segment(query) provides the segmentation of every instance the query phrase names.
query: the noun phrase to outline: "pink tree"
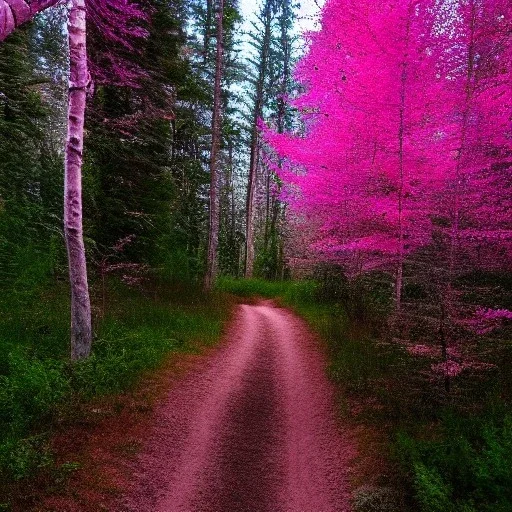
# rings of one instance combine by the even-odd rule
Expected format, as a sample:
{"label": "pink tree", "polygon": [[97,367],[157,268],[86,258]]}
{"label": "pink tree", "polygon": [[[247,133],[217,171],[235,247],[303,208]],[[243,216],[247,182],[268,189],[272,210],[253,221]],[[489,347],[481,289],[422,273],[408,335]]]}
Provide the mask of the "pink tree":
{"label": "pink tree", "polygon": [[[449,319],[456,323],[454,307],[445,308],[446,291],[462,268],[498,269],[510,266],[512,225],[510,217],[511,166],[512,64],[511,38],[512,4],[506,0],[417,1],[399,0],[385,3],[330,0],[324,8],[321,32],[311,34],[309,50],[295,72],[306,92],[292,102],[302,113],[305,134],[280,134],[267,129],[264,134],[273,151],[274,167],[285,183],[285,197],[298,219],[312,230],[310,248],[321,258],[342,263],[352,273],[378,268],[395,269],[395,304],[401,310],[404,262],[415,264],[414,279],[436,287],[436,305],[430,304],[422,320],[431,323],[443,360],[435,371],[446,369],[447,387],[457,365],[451,364],[450,331],[444,323]],[[462,321],[470,313],[459,304],[456,309]],[[449,304],[455,306],[455,291]]]}
{"label": "pink tree", "polygon": [[[288,161],[288,169],[282,174],[285,181],[300,188],[300,199],[294,204],[323,217],[321,236],[314,247],[326,255],[365,255],[369,267],[395,265],[395,288],[396,308],[400,309],[403,284],[403,268],[405,257],[416,248],[428,242],[430,224],[427,216],[429,187],[435,178],[430,171],[435,163],[435,122],[441,87],[429,42],[435,21],[433,2],[401,0],[378,5],[373,2],[329,2],[324,11],[322,31],[311,36],[310,50],[299,66],[296,77],[307,86],[307,92],[293,103],[302,111],[307,134],[304,138],[268,133],[267,138],[280,157]],[[292,176],[297,167],[306,170]]]}

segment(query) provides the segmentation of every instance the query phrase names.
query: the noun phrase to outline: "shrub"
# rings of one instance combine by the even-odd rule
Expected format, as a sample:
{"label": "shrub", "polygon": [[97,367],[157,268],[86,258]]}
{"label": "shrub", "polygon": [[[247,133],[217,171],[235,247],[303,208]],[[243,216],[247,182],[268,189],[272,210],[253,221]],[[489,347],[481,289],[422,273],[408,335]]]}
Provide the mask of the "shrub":
{"label": "shrub", "polygon": [[67,417],[70,408],[98,396],[122,392],[133,386],[144,371],[155,369],[171,351],[190,347],[191,341],[209,343],[218,338],[223,320],[227,317],[229,302],[222,296],[205,296],[193,286],[186,287],[187,293],[180,294],[177,305],[175,289],[167,290],[169,283],[160,282],[157,290],[134,290],[115,282],[109,284],[109,302],[105,317],[97,320],[95,330],[97,335],[91,358],[72,365],[68,362],[69,322],[67,314],[68,300],[66,287],[57,286],[34,293],[34,300],[27,300],[21,305],[6,292],[0,297],[0,384],[0,480],[21,479],[52,463],[47,441],[52,427],[60,415]]}
{"label": "shrub", "polygon": [[475,511],[482,512],[501,512],[512,510],[512,421],[512,416],[495,411],[488,411],[475,418],[463,418],[454,413],[446,414],[434,439],[414,439],[410,436],[402,435],[398,438],[398,453],[404,468],[410,476],[416,497],[423,512]]}

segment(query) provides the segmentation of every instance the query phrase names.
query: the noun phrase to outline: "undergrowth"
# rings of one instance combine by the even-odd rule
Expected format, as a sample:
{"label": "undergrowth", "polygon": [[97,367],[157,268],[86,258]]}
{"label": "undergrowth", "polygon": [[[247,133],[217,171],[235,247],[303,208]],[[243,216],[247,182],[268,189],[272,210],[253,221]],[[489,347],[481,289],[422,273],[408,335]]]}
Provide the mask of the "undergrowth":
{"label": "undergrowth", "polygon": [[[204,295],[200,289],[191,285],[158,281],[154,281],[136,290],[113,280],[109,284],[105,311],[95,308],[95,337],[91,358],[72,365],[68,359],[69,327],[68,313],[69,309],[67,286],[63,284],[33,289],[30,294],[20,294],[12,290],[4,290],[0,299],[0,482],[0,489],[10,481],[20,481],[52,467],[52,455],[48,448],[52,429],[61,417],[79,414],[79,405],[97,397],[123,392],[133,387],[143,373],[158,367],[169,353],[179,351],[193,351],[199,345],[210,344],[217,340],[231,305],[222,294]],[[7,500],[0,497],[0,505]]]}

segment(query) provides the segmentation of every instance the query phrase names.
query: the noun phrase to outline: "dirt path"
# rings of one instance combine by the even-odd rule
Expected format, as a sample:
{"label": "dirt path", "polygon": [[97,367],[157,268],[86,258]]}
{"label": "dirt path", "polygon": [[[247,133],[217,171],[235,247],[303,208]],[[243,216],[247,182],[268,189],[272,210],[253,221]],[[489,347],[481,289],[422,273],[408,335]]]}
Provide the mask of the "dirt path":
{"label": "dirt path", "polygon": [[147,434],[146,445],[137,461],[136,480],[126,496],[122,509],[136,512],[324,512],[348,510],[347,467],[353,451],[349,442],[337,428],[333,392],[325,376],[325,363],[318,347],[302,321],[288,311],[266,303],[240,306],[220,348],[208,360],[206,365],[193,371],[176,383],[165,400],[156,410],[154,427]]}

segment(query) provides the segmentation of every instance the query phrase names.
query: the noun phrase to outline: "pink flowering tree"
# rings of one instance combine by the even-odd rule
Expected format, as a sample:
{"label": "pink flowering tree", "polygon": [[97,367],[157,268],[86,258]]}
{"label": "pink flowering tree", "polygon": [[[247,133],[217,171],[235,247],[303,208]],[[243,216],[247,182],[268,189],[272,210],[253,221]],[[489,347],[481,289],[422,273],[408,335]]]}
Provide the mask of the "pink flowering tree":
{"label": "pink flowering tree", "polygon": [[437,153],[431,149],[436,142],[436,117],[441,98],[434,53],[430,51],[427,37],[434,30],[433,3],[428,1],[415,2],[403,0],[380,5],[373,2],[329,2],[324,11],[323,30],[311,36],[310,51],[297,70],[297,78],[306,85],[308,91],[293,103],[303,114],[306,131],[305,137],[267,133],[267,138],[277,155],[287,163],[281,173],[286,183],[301,192],[292,195],[289,203],[324,219],[314,248],[326,257],[347,257],[357,262],[356,270],[379,267],[395,267],[395,302],[398,311],[401,306],[404,262],[408,254],[429,241],[428,200],[432,183],[438,177],[432,175]]}
{"label": "pink flowering tree", "polygon": [[2,41],[22,24],[28,22],[38,13],[48,8],[61,2],[61,0],[0,0],[0,41]]}
{"label": "pink flowering tree", "polygon": [[460,331],[461,324],[475,315],[475,307],[461,304],[462,292],[455,289],[456,278],[472,270],[509,269],[511,230],[510,206],[512,154],[512,84],[512,4],[506,0],[463,0],[459,1],[395,0],[388,2],[329,0],[324,7],[321,31],[309,34],[309,50],[296,69],[296,79],[303,84],[304,93],[290,102],[301,112],[303,127],[298,132],[281,134],[267,127],[263,132],[270,149],[267,158],[284,184],[282,194],[301,230],[310,229],[308,236],[300,232],[299,239],[307,241],[316,258],[342,264],[349,276],[383,268],[395,276],[395,304],[404,337],[403,305],[404,267],[411,279],[433,289],[423,310],[408,311],[408,322],[424,322],[436,343],[415,343],[435,357],[430,370],[444,376],[447,389],[451,378],[468,368],[484,367],[460,348],[456,336],[472,338],[468,330]]}

